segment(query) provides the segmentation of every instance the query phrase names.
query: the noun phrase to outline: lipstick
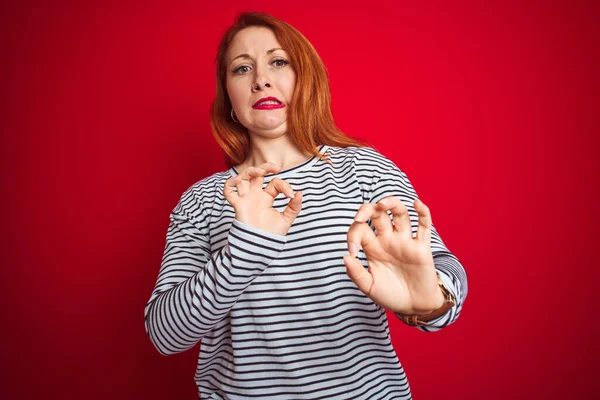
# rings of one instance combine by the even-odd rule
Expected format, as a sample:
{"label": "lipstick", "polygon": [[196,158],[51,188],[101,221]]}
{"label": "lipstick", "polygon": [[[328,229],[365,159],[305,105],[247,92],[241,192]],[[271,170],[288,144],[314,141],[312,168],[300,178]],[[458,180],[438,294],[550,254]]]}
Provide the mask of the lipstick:
{"label": "lipstick", "polygon": [[285,107],[285,104],[281,103],[283,104],[262,104],[257,106],[253,106],[253,109],[262,110],[269,110],[283,108]]}
{"label": "lipstick", "polygon": [[[277,109],[285,107],[285,104],[284,104],[276,98],[271,96],[269,97],[262,98],[255,102],[253,106],[254,109],[263,110],[268,110]],[[277,104],[263,104],[266,102],[277,102]]]}

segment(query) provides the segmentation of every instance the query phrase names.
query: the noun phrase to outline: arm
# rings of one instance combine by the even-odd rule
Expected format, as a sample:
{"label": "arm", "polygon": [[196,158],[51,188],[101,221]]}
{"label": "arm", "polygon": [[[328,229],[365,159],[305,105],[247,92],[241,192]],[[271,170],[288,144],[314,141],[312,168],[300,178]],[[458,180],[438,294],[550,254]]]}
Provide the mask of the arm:
{"label": "arm", "polygon": [[144,311],[146,331],[151,341],[161,354],[168,355],[182,352],[192,347],[219,322],[224,319],[243,292],[267,267],[280,253],[286,242],[286,237],[260,230],[234,219],[229,232],[227,244],[211,255],[208,231],[208,216],[203,209],[198,217],[193,217],[181,209],[182,201],[171,214],[161,266],[156,284]]}
{"label": "arm", "polygon": [[[362,156],[363,160],[359,160],[362,155],[358,155],[357,165],[361,165],[358,171],[369,175],[372,179],[366,198],[371,203],[376,203],[387,196],[394,196],[400,199],[408,209],[413,237],[416,236],[418,224],[417,213],[413,207],[414,200],[418,198],[417,194],[405,173],[398,168],[392,161],[377,153],[370,148],[367,154]],[[436,331],[453,323],[459,316],[467,295],[468,287],[465,269],[456,257],[447,249],[432,222],[431,231],[431,249],[435,266],[445,286],[456,298],[456,305],[450,309],[443,315],[429,322],[429,326],[418,326],[417,329],[427,332]]]}

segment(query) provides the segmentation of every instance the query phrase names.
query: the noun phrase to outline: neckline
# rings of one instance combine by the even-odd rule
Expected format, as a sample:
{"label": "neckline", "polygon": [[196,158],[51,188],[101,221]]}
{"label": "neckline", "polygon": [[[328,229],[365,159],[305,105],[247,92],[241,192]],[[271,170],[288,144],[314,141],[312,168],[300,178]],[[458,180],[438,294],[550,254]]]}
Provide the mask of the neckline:
{"label": "neckline", "polygon": [[[312,156],[312,157],[297,165],[281,171],[277,173],[273,173],[265,175],[265,179],[275,177],[281,178],[290,176],[309,168],[313,165],[318,161],[320,161],[320,158],[316,156]],[[319,148],[319,153],[324,154],[328,150],[330,146],[326,145],[321,145]],[[230,175],[233,177],[237,176],[239,174],[234,165],[229,170]]]}

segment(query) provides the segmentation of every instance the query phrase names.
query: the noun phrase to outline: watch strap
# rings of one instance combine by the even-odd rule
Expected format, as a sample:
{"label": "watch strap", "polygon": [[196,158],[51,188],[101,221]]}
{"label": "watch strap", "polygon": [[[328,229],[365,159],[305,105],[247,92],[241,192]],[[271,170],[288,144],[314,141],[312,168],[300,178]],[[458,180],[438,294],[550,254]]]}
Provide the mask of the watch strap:
{"label": "watch strap", "polygon": [[456,300],[454,295],[445,287],[440,275],[436,271],[438,279],[438,285],[444,295],[445,301],[443,305],[437,309],[427,314],[423,315],[404,315],[397,313],[396,314],[399,318],[402,321],[408,325],[413,326],[429,326],[428,322],[433,320],[443,315],[456,304]]}

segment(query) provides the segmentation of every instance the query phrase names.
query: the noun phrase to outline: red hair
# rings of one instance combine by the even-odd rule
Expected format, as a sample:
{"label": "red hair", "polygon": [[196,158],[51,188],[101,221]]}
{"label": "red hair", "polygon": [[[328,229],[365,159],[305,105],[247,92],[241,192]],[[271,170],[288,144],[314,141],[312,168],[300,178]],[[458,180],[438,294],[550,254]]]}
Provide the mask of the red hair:
{"label": "red hair", "polygon": [[226,32],[220,42],[216,58],[216,94],[210,110],[210,121],[213,134],[217,142],[224,151],[227,167],[241,163],[247,158],[250,149],[247,129],[242,125],[233,121],[230,116],[232,106],[226,90],[226,54],[236,34],[243,29],[252,26],[268,27],[272,31],[283,49],[289,55],[290,65],[296,73],[296,84],[287,116],[288,134],[293,143],[303,150],[324,160],[326,156],[319,153],[316,147],[322,144],[341,147],[355,146],[360,147],[373,147],[365,141],[347,136],[335,124],[331,111],[331,99],[329,82],[326,68],[314,47],[299,31],[285,22],[268,14],[257,12],[245,12],[238,15],[234,24]]}

